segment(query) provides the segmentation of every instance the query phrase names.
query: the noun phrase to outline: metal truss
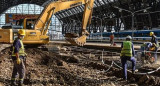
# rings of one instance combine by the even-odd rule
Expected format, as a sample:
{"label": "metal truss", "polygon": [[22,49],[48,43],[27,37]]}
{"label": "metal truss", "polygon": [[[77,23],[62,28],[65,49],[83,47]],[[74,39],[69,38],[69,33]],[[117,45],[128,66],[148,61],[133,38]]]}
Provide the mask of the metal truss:
{"label": "metal truss", "polygon": [[[93,16],[91,25],[90,25],[86,28],[90,31],[88,32],[96,32],[99,30],[103,31],[101,32],[107,31],[111,31],[112,28],[117,28],[116,31],[119,31],[121,27],[122,28],[125,30],[131,29],[132,25],[132,14],[126,11],[125,10],[128,10],[132,12],[136,12],[136,11],[150,7],[151,9],[146,10],[138,12],[134,14],[134,28],[136,28],[136,30],[141,29],[143,29],[144,26],[149,26],[147,27],[155,28],[160,26],[160,11],[159,13],[160,7],[160,1],[158,0],[95,0],[94,5]],[[70,31],[71,32],[75,32],[80,31],[81,27],[81,23],[76,23],[75,27],[74,25],[73,27],[73,22],[81,22],[83,14],[84,6],[83,4],[82,6],[80,6],[72,8],[58,12],[55,15],[60,21],[62,24],[63,29],[62,32],[65,33]],[[10,7],[13,6],[20,4],[28,3],[35,4],[42,6],[44,6],[52,1],[58,1],[56,0],[0,0],[0,13],[2,13]],[[115,8],[115,6],[122,9],[126,9],[124,10],[118,10],[120,9]]]}

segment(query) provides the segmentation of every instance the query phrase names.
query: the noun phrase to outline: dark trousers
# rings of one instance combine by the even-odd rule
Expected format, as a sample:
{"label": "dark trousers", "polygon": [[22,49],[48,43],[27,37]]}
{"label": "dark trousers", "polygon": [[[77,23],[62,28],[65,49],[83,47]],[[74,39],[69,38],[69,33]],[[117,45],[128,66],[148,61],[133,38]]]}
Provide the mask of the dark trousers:
{"label": "dark trousers", "polygon": [[15,59],[17,57],[12,57],[14,65],[13,67],[12,76],[12,80],[15,81],[19,73],[19,80],[22,84],[25,76],[25,69],[24,60],[25,60],[23,56],[20,56],[21,62],[22,63],[18,64],[17,63]]}
{"label": "dark trousers", "polygon": [[127,79],[127,60],[131,61],[132,63],[132,71],[136,71],[135,70],[136,61],[134,57],[123,56],[122,58],[121,56],[121,60],[123,71],[123,77],[126,81]]}
{"label": "dark trousers", "polygon": [[111,39],[110,40],[111,45],[114,45],[114,41],[115,40]]}
{"label": "dark trousers", "polygon": [[155,62],[157,62],[157,55],[158,47],[156,47],[154,51],[154,54]]}

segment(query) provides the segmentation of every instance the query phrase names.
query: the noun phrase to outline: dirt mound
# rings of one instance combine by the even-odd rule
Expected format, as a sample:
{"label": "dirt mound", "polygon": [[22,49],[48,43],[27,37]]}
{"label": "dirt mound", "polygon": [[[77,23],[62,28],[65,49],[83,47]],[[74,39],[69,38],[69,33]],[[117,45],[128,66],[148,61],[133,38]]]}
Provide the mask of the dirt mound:
{"label": "dirt mound", "polygon": [[[67,52],[61,53],[56,53],[52,52],[44,51],[40,49],[34,48],[29,48],[25,50],[28,55],[26,65],[26,76],[24,82],[25,86],[29,85],[40,86],[40,85],[47,86],[63,86],[61,85],[70,86],[83,86],[90,85],[95,86],[100,85],[105,83],[104,80],[100,80],[97,78],[102,77],[107,77],[102,75],[105,75],[103,74],[98,74],[98,76],[96,76],[98,70],[90,68],[86,68],[83,64],[79,62],[81,57],[81,59],[83,58],[85,58],[78,53],[72,55]],[[0,85],[9,85],[10,81],[11,74],[13,67],[12,59],[11,58],[9,54],[10,48],[5,48],[7,49],[2,50],[0,56],[1,57],[0,60]]]}
{"label": "dirt mound", "polygon": [[[132,85],[136,86],[138,84],[134,84],[138,82],[127,82],[122,80],[122,78],[118,78],[118,77],[122,77],[120,70],[116,70],[113,68],[109,71],[104,71],[108,69],[109,65],[105,64],[102,64],[102,63],[98,54],[91,54],[90,52],[86,52],[90,50],[79,48],[76,51],[76,47],[72,50],[68,48],[67,48],[62,51],[53,52],[49,51],[45,51],[45,49],[32,48],[28,48],[27,47],[26,52],[28,55],[26,62],[26,76],[24,81],[24,85],[27,86],[113,86],[128,85]],[[9,54],[10,50],[10,48],[5,48],[7,49],[2,50],[0,56],[0,86],[6,86],[10,84],[10,80],[13,67],[12,59],[11,58]],[[105,61],[105,63],[107,63],[111,64],[111,62],[109,61]],[[96,50],[93,50],[92,53]],[[139,82],[140,83],[144,81]],[[65,50],[68,49],[70,50]]]}
{"label": "dirt mound", "polygon": [[[29,48],[25,50],[28,55],[26,65],[26,76],[24,82],[25,85],[37,85],[35,86],[43,85],[47,86],[60,85],[69,85],[73,86],[77,85],[93,85],[95,84],[95,80],[86,79],[86,80],[81,77],[76,74],[78,74],[77,71],[75,71],[76,66],[72,64],[77,63],[78,63],[79,58],[75,56],[71,56],[66,53],[62,53],[64,54],[62,55],[56,53],[40,50],[42,49],[33,48]],[[1,56],[0,61],[0,69],[1,67],[0,74],[0,82],[4,85],[9,85],[9,82],[11,75],[13,65],[12,60],[9,54],[10,48],[5,48],[0,55]],[[81,70],[80,67],[79,70]],[[79,73],[80,75],[80,72]]]}

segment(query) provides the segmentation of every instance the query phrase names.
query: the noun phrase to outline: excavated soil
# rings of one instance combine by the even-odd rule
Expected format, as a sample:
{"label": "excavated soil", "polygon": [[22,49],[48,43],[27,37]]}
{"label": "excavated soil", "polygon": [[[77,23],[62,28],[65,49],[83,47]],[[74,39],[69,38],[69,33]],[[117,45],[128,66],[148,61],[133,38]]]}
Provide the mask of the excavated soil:
{"label": "excavated soil", "polygon": [[[24,85],[27,86],[122,86],[126,85],[124,86],[151,85],[159,85],[160,80],[158,74],[148,75],[141,75],[135,76],[132,74],[128,73],[129,79],[128,81],[124,81],[121,77],[122,77],[122,74],[121,69],[116,68],[118,67],[112,67],[108,72],[107,70],[110,66],[112,59],[110,60],[106,60],[105,58],[104,63],[103,65],[103,61],[99,58],[101,58],[101,50],[89,49],[84,48],[80,47],[75,47],[65,46],[60,48],[49,49],[49,51],[46,51],[46,49],[40,48],[26,48],[26,52],[28,55],[26,63],[26,76],[24,81]],[[0,54],[0,86],[10,86],[10,82],[11,74],[13,67],[13,63],[11,58],[9,54],[10,52],[10,48],[8,47],[3,49],[2,50]],[[111,58],[111,53],[107,52],[106,58]],[[119,57],[118,54],[114,53],[115,58]]]}

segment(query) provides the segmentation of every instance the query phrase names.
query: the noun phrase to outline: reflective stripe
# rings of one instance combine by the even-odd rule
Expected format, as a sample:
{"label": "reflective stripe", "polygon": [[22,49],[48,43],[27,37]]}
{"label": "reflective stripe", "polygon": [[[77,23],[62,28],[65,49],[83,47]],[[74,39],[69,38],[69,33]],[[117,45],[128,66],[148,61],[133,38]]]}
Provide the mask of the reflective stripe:
{"label": "reflective stripe", "polygon": [[16,80],[16,78],[11,78],[11,80]]}
{"label": "reflective stripe", "polygon": [[21,48],[19,50],[19,55],[23,55],[24,57],[25,53],[24,50],[24,46],[22,40],[20,40],[21,46]]}
{"label": "reflective stripe", "polygon": [[159,42],[157,41],[156,47],[159,47]]}
{"label": "reflective stripe", "polygon": [[[18,39],[15,40],[19,40],[21,45],[21,48],[19,48],[19,55],[24,56],[25,56],[24,47],[22,40]],[[12,56],[16,56],[14,52],[14,48],[16,47],[13,47],[13,49]]]}
{"label": "reflective stripe", "polygon": [[122,48],[120,56],[130,56],[131,58],[132,54],[132,43],[129,41],[124,41],[123,44],[123,48]]}
{"label": "reflective stripe", "polygon": [[13,52],[12,50],[12,56],[16,56],[14,53],[14,47],[12,47],[13,49],[12,48]]}
{"label": "reflective stripe", "polygon": [[23,81],[23,79],[19,79],[19,81]]}

